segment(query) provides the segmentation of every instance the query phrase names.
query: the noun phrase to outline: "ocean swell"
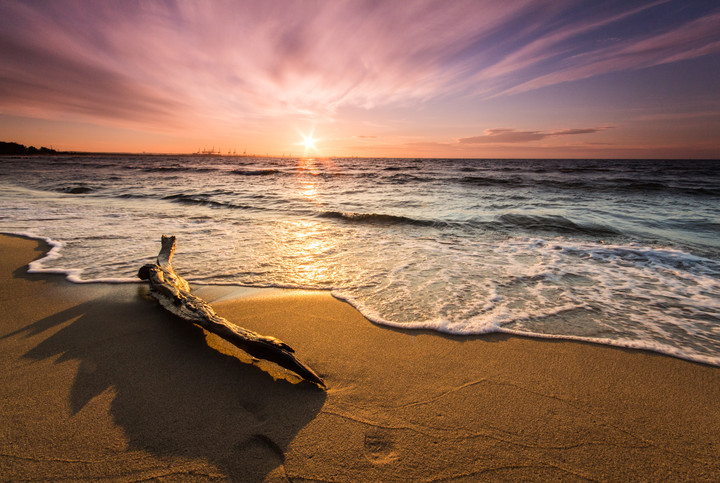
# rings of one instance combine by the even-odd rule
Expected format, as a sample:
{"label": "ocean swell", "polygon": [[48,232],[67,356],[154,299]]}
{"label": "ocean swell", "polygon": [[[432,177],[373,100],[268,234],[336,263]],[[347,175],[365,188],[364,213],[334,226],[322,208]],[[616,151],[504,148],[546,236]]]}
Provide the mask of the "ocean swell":
{"label": "ocean swell", "polygon": [[571,234],[595,236],[615,236],[621,234],[612,228],[599,225],[583,224],[578,224],[561,216],[555,215],[526,215],[509,213],[500,216],[499,221],[506,226],[515,227],[534,232],[558,233],[567,235]]}
{"label": "ocean swell", "polygon": [[177,203],[196,205],[202,205],[217,208],[244,209],[253,209],[254,207],[247,205],[242,205],[226,202],[211,200],[206,197],[208,195],[198,195],[177,194],[165,196],[161,199]]}
{"label": "ocean swell", "polygon": [[316,215],[321,218],[333,219],[353,223],[358,223],[376,225],[400,225],[419,226],[438,227],[447,225],[448,223],[431,220],[416,219],[411,217],[392,215],[386,214],[327,211]]}

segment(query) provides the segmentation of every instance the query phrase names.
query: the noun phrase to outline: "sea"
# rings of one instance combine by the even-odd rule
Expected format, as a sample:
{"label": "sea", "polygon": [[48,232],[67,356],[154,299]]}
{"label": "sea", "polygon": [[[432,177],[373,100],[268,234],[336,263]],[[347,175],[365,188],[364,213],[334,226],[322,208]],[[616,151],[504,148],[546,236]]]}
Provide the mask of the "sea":
{"label": "sea", "polygon": [[137,269],[158,255],[161,234],[177,236],[174,269],[193,284],[220,284],[325,290],[356,307],[370,322],[409,330],[426,329],[462,336],[499,332],[537,337],[570,339],[648,350],[720,367],[720,161],[696,160],[424,159],[336,158],[275,158],[243,156],[83,155],[0,157],[0,231],[47,240],[53,248],[46,257],[30,265],[31,272],[64,273],[71,282],[137,282]]}

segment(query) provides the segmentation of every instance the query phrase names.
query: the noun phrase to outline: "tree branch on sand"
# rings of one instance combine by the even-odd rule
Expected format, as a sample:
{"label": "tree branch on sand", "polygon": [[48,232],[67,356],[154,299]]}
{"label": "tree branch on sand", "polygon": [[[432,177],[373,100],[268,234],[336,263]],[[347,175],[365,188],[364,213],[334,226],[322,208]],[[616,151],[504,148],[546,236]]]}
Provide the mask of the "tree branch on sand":
{"label": "tree branch on sand", "polygon": [[216,314],[210,305],[200,298],[190,293],[189,283],[173,271],[171,263],[175,248],[176,237],[163,235],[161,241],[161,249],[158,255],[156,264],[147,264],[139,269],[138,277],[149,281],[152,295],[165,309],[184,320],[200,326],[206,330],[219,336],[257,359],[267,360],[296,373],[303,378],[325,388],[325,383],[313,370],[297,360],[291,347],[276,338],[261,335],[233,324]]}

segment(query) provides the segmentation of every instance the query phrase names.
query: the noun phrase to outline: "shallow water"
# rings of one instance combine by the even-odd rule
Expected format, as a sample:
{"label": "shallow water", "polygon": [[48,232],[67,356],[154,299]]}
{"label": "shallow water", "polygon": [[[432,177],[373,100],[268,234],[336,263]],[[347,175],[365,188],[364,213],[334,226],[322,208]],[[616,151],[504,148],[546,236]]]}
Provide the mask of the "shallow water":
{"label": "shallow water", "polygon": [[71,281],[134,280],[137,269],[158,253],[160,233],[178,236],[175,268],[192,282],[327,289],[377,323],[412,328],[430,328],[459,335],[501,331],[549,337],[577,338],[615,345],[644,348],[720,366],[720,163],[711,161],[312,159],[176,156],[59,156],[55,157],[3,158],[0,167],[0,231],[48,238],[59,247],[33,269],[68,272]]}

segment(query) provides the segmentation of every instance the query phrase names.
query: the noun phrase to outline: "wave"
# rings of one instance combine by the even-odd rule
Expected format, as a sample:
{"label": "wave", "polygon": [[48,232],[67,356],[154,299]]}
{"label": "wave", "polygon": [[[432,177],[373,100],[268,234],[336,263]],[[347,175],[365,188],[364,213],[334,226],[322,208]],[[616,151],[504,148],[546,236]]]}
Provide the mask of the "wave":
{"label": "wave", "polygon": [[280,170],[271,168],[269,169],[258,169],[254,170],[244,169],[240,169],[232,170],[231,173],[236,175],[249,176],[263,176],[272,175],[280,173]]}
{"label": "wave", "polygon": [[231,203],[212,200],[207,199],[204,195],[197,195],[177,194],[175,195],[169,195],[162,198],[163,200],[167,200],[172,202],[184,204],[201,205],[217,208],[244,209],[254,209],[254,207],[246,205],[240,205]]}
{"label": "wave", "polygon": [[185,166],[145,166],[129,165],[124,167],[124,169],[133,170],[137,170],[148,173],[161,173],[184,172],[206,173],[220,171],[216,168]]}
{"label": "wave", "polygon": [[419,170],[421,166],[389,166],[382,169],[385,171],[402,171],[415,170]]}
{"label": "wave", "polygon": [[417,183],[425,181],[428,181],[428,179],[415,176],[416,175],[398,173],[393,175],[386,178],[386,180],[393,184],[402,184],[413,183],[413,182]]}
{"label": "wave", "polygon": [[134,278],[96,278],[89,280],[82,279],[82,269],[60,268],[46,268],[44,264],[61,258],[61,250],[65,247],[65,243],[51,238],[28,232],[17,231],[15,232],[2,232],[3,234],[41,241],[48,246],[42,249],[46,252],[44,255],[28,264],[27,273],[32,274],[48,274],[63,275],[69,282],[81,284],[90,283],[139,283],[140,281]]}
{"label": "wave", "polygon": [[499,178],[476,176],[465,176],[458,179],[460,182],[466,184],[470,184],[478,186],[521,186],[525,184],[525,181],[520,178],[515,177],[511,178]]}
{"label": "wave", "polygon": [[705,188],[704,187],[700,188],[681,188],[678,190],[684,193],[692,195],[701,196],[716,197],[720,197],[720,189]]}
{"label": "wave", "polygon": [[97,191],[93,188],[82,186],[69,186],[71,187],[66,187],[58,189],[59,192],[70,194],[88,194]]}
{"label": "wave", "polygon": [[720,274],[720,263],[707,258],[671,248],[653,248],[632,243],[628,245],[576,245],[563,248],[563,253],[575,256],[579,258],[601,260],[608,262],[618,262],[626,264],[632,264],[639,267],[663,267],[677,272],[674,277],[680,273],[693,274],[697,276],[707,276],[715,280]]}
{"label": "wave", "polygon": [[588,173],[597,172],[602,173],[615,171],[611,168],[596,167],[590,166],[575,166],[577,167],[557,168],[558,169],[535,170],[534,172],[556,171],[560,173],[568,174],[579,173]]}
{"label": "wave", "polygon": [[542,216],[540,215],[528,215],[514,214],[510,213],[499,216],[499,221],[508,226],[520,228],[532,231],[549,232],[561,234],[601,236],[616,236],[622,234],[614,229],[600,225],[580,224],[575,223],[561,216],[555,215]]}
{"label": "wave", "polygon": [[680,186],[658,180],[651,180],[641,181],[624,178],[619,179],[605,178],[594,179],[590,178],[582,179],[575,177],[570,177],[566,179],[556,179],[552,178],[536,179],[518,176],[506,177],[465,176],[449,180],[464,184],[481,187],[528,188],[549,188],[557,190],[601,192],[611,192],[620,191],[628,193],[664,193],[708,197],[720,197],[720,188],[704,186],[695,187],[691,186]]}
{"label": "wave", "polygon": [[679,186],[675,184],[655,180],[641,181],[626,179],[619,180],[611,180],[607,185],[602,187],[609,190],[614,189],[621,190],[627,192],[666,192],[672,194],[682,194],[694,196],[715,197],[720,195],[720,189],[704,186],[699,187],[685,186]]}
{"label": "wave", "polygon": [[326,211],[317,215],[318,217],[339,220],[347,222],[380,225],[402,225],[439,227],[447,225],[447,223],[438,221],[418,219],[402,216],[373,213],[365,213]]}
{"label": "wave", "polygon": [[668,224],[675,227],[692,232],[702,232],[711,233],[716,235],[720,235],[720,223],[702,218],[694,218],[696,219],[682,220],[669,220]]}
{"label": "wave", "polygon": [[627,191],[662,191],[671,189],[671,186],[661,182],[655,181],[642,181],[630,180],[623,179],[617,181],[617,188]]}
{"label": "wave", "polygon": [[578,224],[561,216],[553,215],[525,215],[509,213],[500,216],[494,221],[473,220],[461,221],[448,221],[414,218],[406,216],[375,213],[341,212],[337,211],[326,211],[316,215],[321,218],[339,220],[344,222],[374,225],[401,225],[439,228],[502,231],[519,228],[524,230],[565,235],[577,235],[610,237],[623,235],[620,231],[598,224]]}

